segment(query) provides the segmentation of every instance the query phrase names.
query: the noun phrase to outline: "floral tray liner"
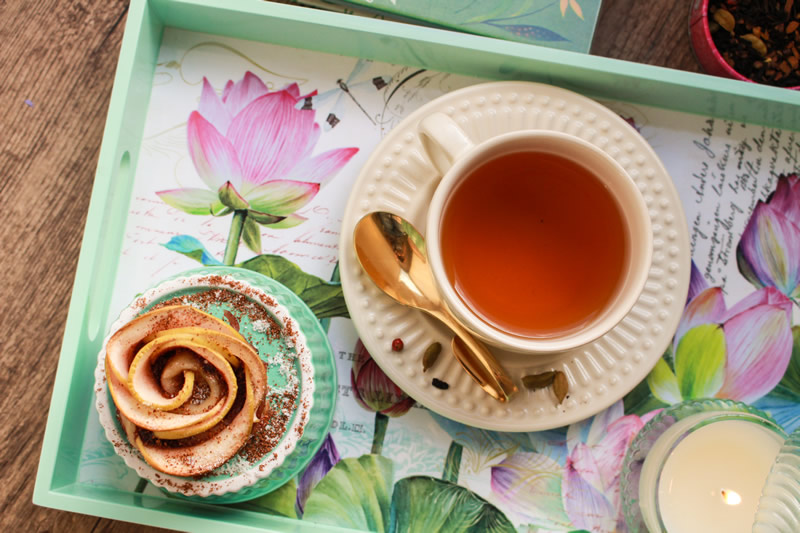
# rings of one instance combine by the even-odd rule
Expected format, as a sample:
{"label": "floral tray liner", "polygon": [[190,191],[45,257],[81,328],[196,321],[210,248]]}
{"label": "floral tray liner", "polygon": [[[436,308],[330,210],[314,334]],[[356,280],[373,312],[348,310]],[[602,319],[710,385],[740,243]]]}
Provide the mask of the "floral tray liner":
{"label": "floral tray liner", "polygon": [[[277,491],[237,506],[307,522],[376,531],[411,530],[422,523],[430,531],[625,531],[618,488],[624,452],[639,429],[663,407],[694,397],[734,398],[768,411],[788,432],[800,426],[800,179],[800,133],[618,102],[602,102],[627,120],[654,148],[677,185],[689,226],[692,251],[692,279],[686,308],[675,338],[646,380],[621,400],[590,419],[554,430],[534,433],[503,433],[477,429],[443,418],[418,405],[384,375],[363,346],[350,321],[338,281],[337,246],[345,204],[359,169],[383,136],[414,109],[444,93],[486,80],[167,28],[163,36],[134,183],[108,324],[142,290],[171,275],[202,265],[233,264],[271,276],[301,295],[325,326],[336,356],[339,390],[332,430],[306,470]],[[80,459],[78,483],[166,498],[171,497],[139,479],[114,452],[91,409]]]}

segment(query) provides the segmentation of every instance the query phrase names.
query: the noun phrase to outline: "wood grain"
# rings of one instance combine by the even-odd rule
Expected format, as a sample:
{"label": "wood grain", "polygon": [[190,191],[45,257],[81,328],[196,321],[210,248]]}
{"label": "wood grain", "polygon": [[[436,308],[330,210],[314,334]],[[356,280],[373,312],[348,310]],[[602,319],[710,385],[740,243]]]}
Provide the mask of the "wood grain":
{"label": "wood grain", "polygon": [[[0,261],[4,270],[0,291],[0,391],[0,411],[3,422],[0,426],[0,466],[4,478],[0,490],[0,531],[75,531],[146,532],[161,530],[33,506],[31,498],[46,417],[80,245],[128,3],[124,0],[0,0],[0,176]],[[592,50],[594,54],[692,71],[698,71],[687,40],[688,3],[665,0],[604,0]]]}

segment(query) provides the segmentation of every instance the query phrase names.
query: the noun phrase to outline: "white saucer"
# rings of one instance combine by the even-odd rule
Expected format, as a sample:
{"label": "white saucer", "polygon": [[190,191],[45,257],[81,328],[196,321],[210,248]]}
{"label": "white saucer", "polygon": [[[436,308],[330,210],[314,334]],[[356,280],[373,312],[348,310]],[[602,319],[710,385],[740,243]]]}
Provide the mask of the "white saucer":
{"label": "white saucer", "polygon": [[[340,240],[340,272],[347,306],[364,345],[386,374],[414,399],[435,412],[468,425],[499,431],[537,431],[567,425],[595,414],[621,398],[644,379],[670,343],[684,307],[690,279],[690,249],[687,226],[680,199],[668,173],[644,138],[614,112],[590,99],[570,91],[546,85],[524,82],[497,82],[472,86],[449,93],[421,107],[395,127],[380,143],[362,169],[347,203]],[[476,144],[500,133],[522,129],[548,129],[575,135],[601,148],[623,166],[642,192],[650,213],[654,238],[653,262],[643,293],[628,316],[602,339],[576,350],[545,356],[515,354],[494,349],[494,353],[521,389],[507,405],[493,400],[471,379],[452,356],[450,331],[419,311],[401,306],[382,293],[361,270],[354,252],[352,235],[356,222],[367,213],[380,210],[393,212],[409,219],[424,235],[426,210],[439,177],[423,152],[416,128],[421,117],[438,110],[452,116]],[[560,406],[550,390],[529,391],[520,385],[522,376],[556,368],[566,373],[570,386],[569,396]],[[444,348],[434,367],[423,373],[421,360],[426,347],[437,340]],[[391,351],[392,339],[400,337],[406,346],[400,353]],[[434,377],[450,386],[444,391],[432,385]]]}

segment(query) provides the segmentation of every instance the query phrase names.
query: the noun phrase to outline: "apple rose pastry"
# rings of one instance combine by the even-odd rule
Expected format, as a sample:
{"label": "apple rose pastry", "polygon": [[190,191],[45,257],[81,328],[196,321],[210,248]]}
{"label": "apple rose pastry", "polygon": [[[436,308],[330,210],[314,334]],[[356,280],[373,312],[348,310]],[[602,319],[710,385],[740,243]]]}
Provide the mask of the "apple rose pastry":
{"label": "apple rose pastry", "polygon": [[110,337],[106,346],[105,372],[109,390],[117,409],[120,422],[128,439],[141,453],[148,464],[164,473],[183,477],[203,475],[226,463],[245,445],[264,405],[267,394],[266,368],[255,349],[231,326],[211,315],[187,305],[172,305],[148,312],[126,324]]}

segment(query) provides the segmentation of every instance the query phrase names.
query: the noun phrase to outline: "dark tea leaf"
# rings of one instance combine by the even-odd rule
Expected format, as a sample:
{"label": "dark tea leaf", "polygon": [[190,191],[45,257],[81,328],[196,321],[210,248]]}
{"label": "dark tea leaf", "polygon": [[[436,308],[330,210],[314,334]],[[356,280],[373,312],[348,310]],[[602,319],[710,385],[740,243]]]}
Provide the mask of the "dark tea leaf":
{"label": "dark tea leaf", "polygon": [[756,82],[785,87],[800,86],[800,72],[797,67],[800,62],[800,11],[793,0],[780,1],[732,0],[709,0],[709,25],[714,44],[725,61],[740,74]]}

